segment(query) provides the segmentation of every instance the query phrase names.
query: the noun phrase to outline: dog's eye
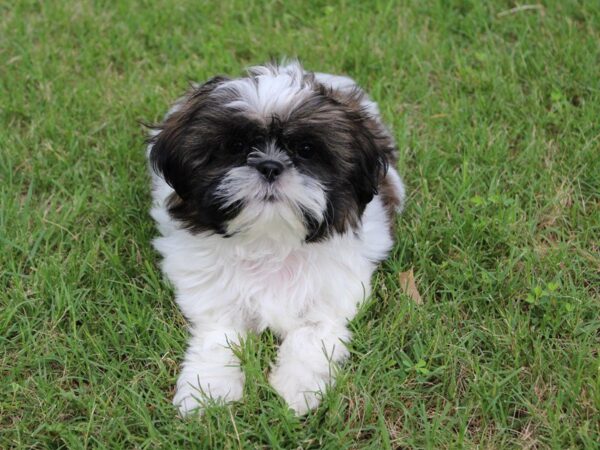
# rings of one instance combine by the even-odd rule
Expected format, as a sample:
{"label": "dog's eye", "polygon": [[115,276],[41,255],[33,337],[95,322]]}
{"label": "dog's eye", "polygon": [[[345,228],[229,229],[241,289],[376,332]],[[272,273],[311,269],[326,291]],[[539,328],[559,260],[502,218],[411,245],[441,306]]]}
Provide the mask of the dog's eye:
{"label": "dog's eye", "polygon": [[296,152],[298,156],[305,159],[309,158],[313,155],[314,151],[314,147],[307,143],[303,143],[299,145],[298,145],[296,149]]}

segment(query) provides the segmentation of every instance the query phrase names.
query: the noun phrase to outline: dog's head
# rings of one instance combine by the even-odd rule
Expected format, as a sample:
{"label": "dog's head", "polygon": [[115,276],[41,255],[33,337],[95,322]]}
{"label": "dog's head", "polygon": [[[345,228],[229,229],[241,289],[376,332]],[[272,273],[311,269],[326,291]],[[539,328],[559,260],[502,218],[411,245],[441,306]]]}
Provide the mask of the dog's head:
{"label": "dog's head", "polygon": [[240,233],[287,234],[308,241],[315,241],[336,232],[341,233],[357,227],[366,206],[377,192],[380,179],[385,173],[393,142],[376,117],[366,110],[363,102],[365,95],[358,87],[339,89],[320,83],[314,74],[304,71],[297,62],[286,66],[263,66],[250,69],[246,77],[235,79],[217,77],[192,90],[158,128],[159,132],[151,140],[150,160],[155,171],[162,175],[175,192],[169,200],[169,214],[193,232],[211,231],[228,236]]}

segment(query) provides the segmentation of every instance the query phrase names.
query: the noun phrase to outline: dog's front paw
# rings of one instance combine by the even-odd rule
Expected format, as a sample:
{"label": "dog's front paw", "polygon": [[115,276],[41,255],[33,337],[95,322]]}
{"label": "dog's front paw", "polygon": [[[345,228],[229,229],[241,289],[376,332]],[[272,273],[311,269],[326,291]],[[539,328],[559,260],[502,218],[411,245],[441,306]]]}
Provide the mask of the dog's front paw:
{"label": "dog's front paw", "polygon": [[181,415],[185,416],[195,413],[201,414],[206,401],[213,400],[224,403],[237,401],[241,399],[243,395],[243,391],[244,375],[240,372],[234,375],[224,376],[220,378],[203,379],[198,375],[193,376],[186,374],[181,375],[177,383],[177,391],[173,399],[173,404],[178,408]]}
{"label": "dog's front paw", "polygon": [[321,400],[323,393],[331,381],[329,374],[321,374],[314,372],[309,369],[294,365],[296,367],[291,367],[281,366],[274,369],[269,378],[270,383],[286,402],[291,409],[299,416],[303,415],[307,413],[318,406]]}

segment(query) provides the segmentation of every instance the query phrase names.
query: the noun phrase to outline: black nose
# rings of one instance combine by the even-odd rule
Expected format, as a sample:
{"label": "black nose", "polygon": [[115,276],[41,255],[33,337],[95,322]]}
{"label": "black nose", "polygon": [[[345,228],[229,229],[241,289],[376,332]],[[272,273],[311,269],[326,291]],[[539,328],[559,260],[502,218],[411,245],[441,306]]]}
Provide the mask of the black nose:
{"label": "black nose", "polygon": [[284,169],[284,165],[280,162],[275,160],[265,160],[260,162],[255,165],[256,169],[270,182],[272,182],[282,173]]}

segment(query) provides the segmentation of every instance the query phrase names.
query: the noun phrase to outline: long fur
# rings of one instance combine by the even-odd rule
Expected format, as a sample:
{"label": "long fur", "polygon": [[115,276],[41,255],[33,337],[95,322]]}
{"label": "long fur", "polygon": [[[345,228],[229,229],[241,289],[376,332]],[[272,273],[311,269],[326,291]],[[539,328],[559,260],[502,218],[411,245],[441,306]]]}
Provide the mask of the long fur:
{"label": "long fur", "polygon": [[[394,214],[402,209],[405,188],[395,169],[395,143],[380,118],[377,106],[350,78],[307,72],[297,61],[286,65],[269,65],[251,68],[245,77],[231,80],[220,76],[192,89],[172,107],[162,123],[151,134],[148,150],[153,186],[152,215],[161,234],[153,243],[163,257],[162,269],[175,287],[177,302],[189,322],[191,337],[173,400],[182,414],[201,409],[207,396],[229,402],[242,399],[244,375],[231,348],[251,330],[259,332],[268,327],[282,339],[276,362],[271,371],[270,382],[292,409],[300,415],[317,406],[321,393],[333,382],[338,365],[349,355],[345,345],[351,337],[346,325],[370,291],[370,279],[378,263],[386,258],[392,246]],[[275,161],[284,171],[273,181],[268,181],[257,168],[262,161]]]}

